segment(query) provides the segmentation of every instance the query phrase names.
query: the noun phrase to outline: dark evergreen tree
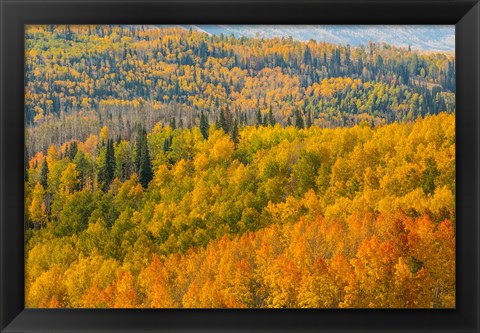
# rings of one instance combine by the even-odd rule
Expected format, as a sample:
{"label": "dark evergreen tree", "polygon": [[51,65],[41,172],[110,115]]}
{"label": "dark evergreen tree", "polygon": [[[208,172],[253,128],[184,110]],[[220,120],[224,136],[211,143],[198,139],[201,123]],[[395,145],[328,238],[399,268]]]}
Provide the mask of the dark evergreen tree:
{"label": "dark evergreen tree", "polygon": [[351,45],[347,44],[345,54],[345,64],[348,68],[351,64],[350,53],[350,46]]}
{"label": "dark evergreen tree", "polygon": [[247,114],[245,111],[244,116],[244,125],[247,126],[248,125],[248,121]]}
{"label": "dark evergreen tree", "polygon": [[263,121],[262,116],[260,109],[257,110],[256,119],[256,125],[259,126],[263,125]]}
{"label": "dark evergreen tree", "polygon": [[107,172],[109,182],[111,183],[113,181],[115,172],[115,168],[116,164],[115,157],[114,143],[113,139],[109,139],[109,146],[107,146],[107,161],[106,159],[107,168],[108,174]]}
{"label": "dark evergreen tree", "polygon": [[208,138],[209,125],[207,117],[202,110],[200,117],[200,130],[205,140],[209,139]]}
{"label": "dark evergreen tree", "polygon": [[66,153],[67,156],[73,161],[78,151],[78,146],[77,142],[73,142],[69,145],[68,154]]}
{"label": "dark evergreen tree", "polygon": [[113,139],[108,139],[107,141],[105,155],[105,160],[99,171],[98,176],[99,183],[103,191],[107,191],[114,178],[115,170],[116,163],[114,150]]}
{"label": "dark evergreen tree", "polygon": [[310,128],[312,125],[313,123],[311,111],[310,109],[307,114],[306,124],[306,128]]}
{"label": "dark evergreen tree", "polygon": [[269,124],[268,118],[268,114],[265,114],[263,118],[263,124],[264,126],[268,126]]}
{"label": "dark evergreen tree", "polygon": [[236,150],[238,146],[238,144],[240,140],[239,135],[238,124],[238,120],[236,119],[235,118],[234,123],[232,129],[231,137],[234,144],[234,149]]}
{"label": "dark evergreen tree", "polygon": [[312,63],[312,58],[310,49],[307,44],[304,53],[304,64],[307,65],[311,65]]}
{"label": "dark evergreen tree", "polygon": [[79,180],[77,184],[76,190],[81,190],[86,186],[87,182],[87,175],[89,167],[89,163],[84,153],[80,150],[76,155],[73,161],[77,166],[78,178]]}
{"label": "dark evergreen tree", "polygon": [[224,130],[225,133],[227,133],[229,132],[229,128],[228,123],[226,117],[225,111],[223,109],[220,113],[219,123],[220,127]]}
{"label": "dark evergreen tree", "polygon": [[[65,157],[69,157],[70,153],[69,152],[69,145],[66,145],[65,149],[65,153],[63,154],[60,150],[60,159],[63,159]],[[104,142],[102,140],[102,147],[104,146]]]}
{"label": "dark evergreen tree", "polygon": [[46,158],[43,163],[41,172],[40,183],[44,189],[47,189],[48,183],[48,179],[49,169],[48,164]]}
{"label": "dark evergreen tree", "polygon": [[298,109],[295,114],[295,127],[300,128],[298,129],[303,129],[304,127],[304,121],[300,111]]}
{"label": "dark evergreen tree", "polygon": [[223,129],[227,132],[226,133],[230,132],[233,126],[233,122],[234,122],[232,111],[231,113],[228,107],[228,105],[223,111],[226,124],[226,127]]}
{"label": "dark evergreen tree", "polygon": [[153,178],[153,173],[151,161],[149,154],[146,132],[146,130],[142,129],[139,134],[137,140],[137,145],[136,149],[137,157],[136,159],[137,163],[137,172],[140,180],[140,184],[145,188],[147,187],[149,183]]}
{"label": "dark evergreen tree", "polygon": [[169,124],[172,129],[176,129],[176,121],[175,117],[172,117],[170,120]]}
{"label": "dark evergreen tree", "polygon": [[170,151],[171,146],[173,141],[173,137],[171,136],[169,137],[164,140],[163,151],[166,152]]}
{"label": "dark evergreen tree", "polygon": [[274,126],[275,126],[276,122],[275,118],[273,114],[272,108],[270,107],[268,115],[268,121],[269,125]]}

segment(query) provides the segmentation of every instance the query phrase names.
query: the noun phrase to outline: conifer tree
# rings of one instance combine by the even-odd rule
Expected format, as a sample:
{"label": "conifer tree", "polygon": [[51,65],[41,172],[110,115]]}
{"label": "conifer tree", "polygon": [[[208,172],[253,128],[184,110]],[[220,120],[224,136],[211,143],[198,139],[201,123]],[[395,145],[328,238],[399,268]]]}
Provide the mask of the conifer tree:
{"label": "conifer tree", "polygon": [[257,110],[256,120],[257,124],[255,125],[260,126],[263,124],[262,115],[260,109]]}
{"label": "conifer tree", "polygon": [[[164,152],[168,152],[170,149],[172,144],[173,138],[172,136],[171,136],[167,138],[166,137],[164,141],[163,150]],[[138,167],[137,168],[138,170]]]}
{"label": "conifer tree", "polygon": [[147,187],[149,183],[153,178],[153,173],[151,161],[149,154],[146,134],[146,130],[142,129],[139,134],[137,139],[137,143],[136,152],[137,152],[136,161],[137,170],[141,185],[145,188]]}
{"label": "conifer tree", "polygon": [[[69,145],[67,145],[65,149],[65,153],[63,154],[64,153],[60,152],[60,159],[63,159],[63,157],[68,157],[70,155],[69,150]],[[102,140],[102,145],[103,147],[104,143]]]}
{"label": "conifer tree", "polygon": [[77,142],[72,142],[69,146],[69,148],[66,154],[70,159],[70,160],[74,161],[73,160],[78,151],[78,146]]}
{"label": "conifer tree", "polygon": [[89,165],[88,159],[86,157],[84,153],[80,150],[76,155],[73,161],[73,163],[77,165],[77,169],[79,181],[78,182],[76,190],[80,191],[81,190],[87,185],[87,176]]}
{"label": "conifer tree", "polygon": [[275,118],[273,114],[272,108],[270,106],[268,116],[268,121],[269,125],[274,126],[275,126],[276,122]]}
{"label": "conifer tree", "polygon": [[226,133],[230,132],[233,126],[233,120],[234,122],[233,115],[227,106],[223,111],[226,124],[226,126],[224,130],[226,131]]}
{"label": "conifer tree", "polygon": [[310,109],[307,114],[306,124],[306,128],[310,128],[312,125],[313,123],[311,111]]}
{"label": "conifer tree", "polygon": [[175,117],[173,117],[170,119],[170,123],[169,124],[172,129],[176,129],[176,121]]}
{"label": "conifer tree", "polygon": [[100,185],[103,191],[107,191],[114,178],[115,170],[115,164],[116,166],[115,157],[113,143],[113,139],[108,139],[106,145],[105,160],[103,165],[102,165],[98,175]]}
{"label": "conifer tree", "polygon": [[239,135],[238,124],[238,120],[236,119],[235,118],[234,122],[231,135],[233,143],[234,143],[234,148],[236,151],[239,141]]}
{"label": "conifer tree", "polygon": [[114,142],[112,138],[109,141],[109,145],[107,145],[107,164],[108,178],[109,182],[113,181],[115,172],[116,161],[115,160]]}
{"label": "conifer tree", "polygon": [[202,110],[200,117],[200,130],[205,140],[209,139],[208,138],[208,135],[209,125],[207,117]]}
{"label": "conifer tree", "polygon": [[219,123],[220,127],[224,130],[225,133],[227,133],[229,132],[229,128],[226,117],[225,116],[225,112],[222,110],[220,113]]}
{"label": "conifer tree", "polygon": [[43,163],[41,172],[40,183],[44,189],[46,189],[48,185],[48,176],[49,170],[47,160],[45,159]]}
{"label": "conifer tree", "polygon": [[295,116],[295,127],[300,128],[298,129],[303,129],[304,127],[304,121],[302,116],[299,110],[297,110]]}

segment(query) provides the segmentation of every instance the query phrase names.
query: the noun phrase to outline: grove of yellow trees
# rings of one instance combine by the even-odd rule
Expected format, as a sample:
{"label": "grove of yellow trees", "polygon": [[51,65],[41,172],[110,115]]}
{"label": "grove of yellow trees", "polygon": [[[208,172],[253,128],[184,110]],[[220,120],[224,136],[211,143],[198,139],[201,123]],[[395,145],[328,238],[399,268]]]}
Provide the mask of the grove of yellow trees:
{"label": "grove of yellow trees", "polygon": [[72,140],[84,141],[92,134],[97,134],[104,125],[108,126],[113,139],[120,137],[129,141],[138,123],[149,131],[159,122],[181,128],[194,128],[202,111],[211,124],[221,118],[221,112],[227,108],[239,118],[239,126],[252,125],[274,121],[284,126],[295,122],[298,112],[313,125],[323,127],[353,126],[362,122],[378,125],[394,122],[413,121],[419,116],[455,111],[455,59],[450,55],[432,52],[426,53],[379,43],[356,46],[330,44],[318,41],[303,42],[290,38],[237,38],[233,36],[216,36],[175,27],[96,25],[32,25],[26,27],[25,42],[25,94],[26,144],[29,156],[41,150],[45,152],[51,144],[58,146]]}
{"label": "grove of yellow trees", "polygon": [[[366,121],[352,127],[331,128],[283,126],[279,124],[233,125],[230,133],[214,124],[207,127],[177,128],[159,123],[150,131],[139,128],[130,140],[113,137],[107,126],[83,140],[71,140],[35,154],[28,161],[25,186],[26,242],[26,307],[99,308],[168,308],[172,307],[217,308],[455,308],[455,118],[453,114],[440,112],[436,115],[419,116],[415,121],[374,126]],[[324,95],[329,83],[321,83],[310,93]],[[360,86],[361,82],[347,81],[340,83]]]}
{"label": "grove of yellow trees", "polygon": [[424,52],[373,42],[361,46],[337,45],[312,40],[304,42],[288,38],[251,38],[208,34],[171,26],[61,25],[32,25],[25,28],[25,305],[32,308],[454,308],[455,301],[455,57],[437,52]]}

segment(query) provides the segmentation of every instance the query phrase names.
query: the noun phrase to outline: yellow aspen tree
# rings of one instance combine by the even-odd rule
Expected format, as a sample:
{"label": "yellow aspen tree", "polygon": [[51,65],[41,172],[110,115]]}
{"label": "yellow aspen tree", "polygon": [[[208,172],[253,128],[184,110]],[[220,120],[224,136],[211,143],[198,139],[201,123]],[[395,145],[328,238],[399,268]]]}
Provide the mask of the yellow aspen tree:
{"label": "yellow aspen tree", "polygon": [[121,271],[115,282],[114,301],[113,308],[134,308],[138,307],[137,300],[137,294],[134,279],[132,275],[129,271]]}
{"label": "yellow aspen tree", "polygon": [[28,208],[29,212],[29,216],[32,222],[37,229],[45,225],[47,221],[47,214],[45,202],[45,191],[40,183],[37,182],[31,195],[32,199],[30,206]]}
{"label": "yellow aspen tree", "polygon": [[146,306],[154,308],[174,308],[180,306],[172,297],[167,273],[163,264],[158,257],[159,256],[154,255],[150,266],[143,271],[142,272],[139,277],[140,285],[146,292]]}

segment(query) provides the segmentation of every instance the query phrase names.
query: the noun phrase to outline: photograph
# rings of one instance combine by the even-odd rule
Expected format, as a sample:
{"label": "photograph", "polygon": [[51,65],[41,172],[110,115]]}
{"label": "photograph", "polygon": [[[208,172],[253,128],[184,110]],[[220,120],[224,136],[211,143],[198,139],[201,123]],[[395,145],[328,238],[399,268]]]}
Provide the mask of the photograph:
{"label": "photograph", "polygon": [[[28,24],[24,32],[24,165],[18,164],[17,171],[24,174],[24,305],[26,309],[51,308],[136,308],[371,309],[456,309],[456,100],[455,25],[253,25],[249,24],[95,25]],[[470,223],[465,217],[458,224]]]}

